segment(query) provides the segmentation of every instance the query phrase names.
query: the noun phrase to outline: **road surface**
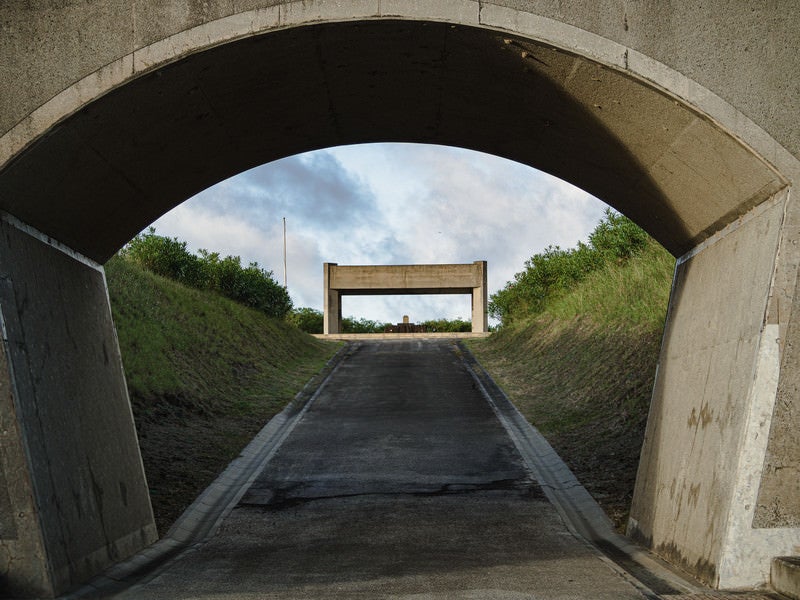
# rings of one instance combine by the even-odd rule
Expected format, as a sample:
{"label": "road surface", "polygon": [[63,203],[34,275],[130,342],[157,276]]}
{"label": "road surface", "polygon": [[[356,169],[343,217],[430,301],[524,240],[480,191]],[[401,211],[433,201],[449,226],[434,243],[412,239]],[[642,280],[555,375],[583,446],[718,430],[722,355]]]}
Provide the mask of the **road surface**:
{"label": "road surface", "polygon": [[324,385],[320,393],[212,539],[168,566],[156,577],[117,596],[128,599],[382,598],[425,599],[459,598],[637,600],[644,597],[611,563],[566,529],[463,364],[457,347],[450,341],[410,340],[404,341],[358,342]]}

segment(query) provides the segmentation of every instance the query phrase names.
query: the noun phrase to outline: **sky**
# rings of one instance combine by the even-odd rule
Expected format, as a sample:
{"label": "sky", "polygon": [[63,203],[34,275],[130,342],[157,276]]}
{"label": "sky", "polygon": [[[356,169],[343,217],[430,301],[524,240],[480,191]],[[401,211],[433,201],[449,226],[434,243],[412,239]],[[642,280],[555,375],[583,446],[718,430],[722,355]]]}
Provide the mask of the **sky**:
{"label": "sky", "polygon": [[[212,186],[172,210],[153,224],[158,234],[185,240],[193,252],[201,248],[257,262],[283,284],[283,219],[286,218],[286,281],[295,307],[322,308],[324,261],[348,265],[459,263],[487,260],[489,293],[499,290],[523,268],[525,259],[551,245],[571,247],[588,235],[602,217],[606,205],[589,194],[565,182],[519,163],[464,149],[429,145],[392,143],[344,146],[297,155],[254,168]],[[468,295],[343,297],[343,315],[396,324],[407,314],[413,323],[438,318],[470,320],[470,299]]]}

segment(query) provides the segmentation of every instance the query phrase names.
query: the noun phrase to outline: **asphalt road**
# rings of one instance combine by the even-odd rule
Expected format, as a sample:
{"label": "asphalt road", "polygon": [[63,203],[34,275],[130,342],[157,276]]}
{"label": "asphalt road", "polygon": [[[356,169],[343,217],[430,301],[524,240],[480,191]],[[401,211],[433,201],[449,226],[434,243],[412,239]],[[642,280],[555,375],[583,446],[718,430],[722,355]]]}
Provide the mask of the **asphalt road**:
{"label": "asphalt road", "polygon": [[116,597],[129,599],[382,598],[516,598],[617,600],[642,599],[638,591],[606,560],[565,528],[461,361],[457,347],[443,340],[360,342],[336,370],[313,403],[213,538],[173,563],[153,579]]}

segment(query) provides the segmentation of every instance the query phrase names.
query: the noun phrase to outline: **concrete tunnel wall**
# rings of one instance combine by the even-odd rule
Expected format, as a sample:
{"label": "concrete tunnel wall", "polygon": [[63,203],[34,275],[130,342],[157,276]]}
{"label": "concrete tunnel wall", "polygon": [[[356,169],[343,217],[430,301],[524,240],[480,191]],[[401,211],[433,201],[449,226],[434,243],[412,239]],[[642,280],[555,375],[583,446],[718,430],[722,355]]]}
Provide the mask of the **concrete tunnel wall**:
{"label": "concrete tunnel wall", "polygon": [[0,367],[0,417],[4,442],[0,447],[0,475],[8,494],[0,493],[0,564],[13,566],[3,573],[2,591],[11,598],[23,593],[47,597],[91,576],[106,565],[119,560],[157,539],[125,383],[103,270],[19,228],[19,224],[8,218],[0,222],[0,313],[4,345]]}
{"label": "concrete tunnel wall", "polygon": [[[31,246],[50,237],[93,260],[103,261],[148,223],[198,190],[251,166],[305,150],[347,143],[396,140],[460,145],[508,157],[542,169],[581,186],[626,213],[682,259],[676,279],[633,512],[632,530],[655,550],[718,586],[761,582],[770,553],[790,553],[797,533],[796,470],[790,433],[798,428],[794,326],[799,235],[793,187],[799,176],[800,44],[798,16],[779,4],[748,6],[714,0],[698,5],[605,0],[562,6],[543,1],[280,2],[255,0],[233,7],[227,2],[153,4],[98,0],[85,4],[43,8],[7,3],[0,6],[0,61],[7,75],[0,82],[0,209],[22,221],[21,233],[36,229]],[[9,502],[22,497],[39,512],[40,530],[15,543],[51,567],[11,573],[31,589],[66,588],[113,559],[116,541],[129,539],[123,531],[112,532],[96,553],[76,542],[68,551],[69,574],[61,578],[62,555],[52,544],[54,528],[70,529],[76,518],[51,513],[29,440],[36,436],[23,412],[33,405],[58,407],[67,401],[53,386],[33,396],[20,391],[20,354],[9,353],[12,339],[5,333],[6,367],[0,385],[10,393],[21,451],[6,450],[6,473],[17,473],[21,461],[32,469],[27,493],[21,476],[8,486]],[[126,470],[140,500],[135,510],[123,506],[111,480],[101,486],[129,531],[148,531],[146,495],[134,459]],[[88,407],[125,386],[121,368],[96,363],[108,375],[99,392],[90,377],[72,391]],[[97,461],[112,436],[101,442],[78,439],[76,454]],[[50,356],[76,356],[73,340],[47,339]],[[34,355],[44,342],[35,328],[14,343]],[[56,281],[41,280],[36,289],[60,312]],[[778,389],[785,407],[772,428],[754,417],[772,412]],[[107,311],[89,284],[74,302]],[[107,417],[124,429],[130,412],[117,401]],[[757,422],[771,430],[763,450],[751,442]],[[14,271],[14,286],[26,286],[40,267]],[[4,320],[21,308],[6,296],[0,303]],[[124,437],[121,454],[138,458],[134,440]],[[757,508],[736,508],[747,493],[757,494]],[[43,461],[57,463],[60,450],[44,445]],[[100,356],[78,351],[87,373]],[[721,425],[696,426],[710,411]],[[740,539],[754,552],[743,557],[735,547]],[[2,250],[8,263],[19,260],[8,244]],[[44,269],[54,259],[47,253],[38,255]],[[119,556],[135,548],[126,542],[117,548]],[[113,341],[109,322],[100,336]],[[81,472],[80,458],[65,466]],[[675,440],[695,443],[690,453]],[[702,370],[715,375],[700,385]],[[680,500],[666,490],[686,490]]]}

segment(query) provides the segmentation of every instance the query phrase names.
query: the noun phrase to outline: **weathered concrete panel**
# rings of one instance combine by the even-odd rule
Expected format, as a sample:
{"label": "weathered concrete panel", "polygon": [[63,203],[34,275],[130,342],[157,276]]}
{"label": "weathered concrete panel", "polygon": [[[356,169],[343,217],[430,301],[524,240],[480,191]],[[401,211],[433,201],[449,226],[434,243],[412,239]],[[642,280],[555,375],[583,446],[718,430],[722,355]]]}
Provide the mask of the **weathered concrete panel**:
{"label": "weathered concrete panel", "polygon": [[[55,593],[81,581],[111,563],[125,557],[155,540],[156,533],[128,397],[102,269],[86,264],[2,220],[0,224],[0,299],[8,357],[13,411],[4,406],[4,420],[18,429],[19,449],[11,446],[3,452],[14,460],[15,484],[31,481],[26,493],[32,497],[35,510],[25,528],[17,527],[18,546],[14,551],[28,553],[16,555],[5,575],[10,581],[28,577],[28,594],[43,578]],[[46,564],[30,574],[25,565],[35,563],[40,551]],[[20,471],[20,454],[25,456],[26,468]]]}
{"label": "weathered concrete panel", "polygon": [[488,0],[487,4],[494,4],[525,10],[593,32],[653,58],[684,74],[725,99],[763,127],[796,155],[800,154],[800,123],[792,115],[800,114],[800,95],[796,86],[800,79],[800,39],[797,34],[797,4],[792,1],[764,2],[731,2],[724,0],[710,1],[650,2],[615,0],[603,0],[588,2],[553,2],[545,0]]}
{"label": "weathered concrete panel", "polygon": [[[0,597],[20,597],[24,595],[53,596],[53,591],[50,570],[39,529],[38,518],[24,442],[21,436],[17,411],[14,400],[14,386],[7,354],[7,340],[4,334],[0,344],[0,441],[0,469],[4,490],[0,499]],[[4,311],[0,305],[0,330],[5,331]],[[9,285],[8,280],[0,280],[0,285],[7,289]],[[6,289],[0,296],[6,297]]]}
{"label": "weathered concrete panel", "polygon": [[[692,78],[739,108],[795,153],[800,152],[800,132],[794,115],[800,113],[800,105],[795,86],[800,77],[800,50],[793,4],[782,2],[733,5],[723,0],[707,2],[645,2],[614,0],[563,3],[546,0],[493,0],[453,2],[382,2],[374,1],[335,2],[343,18],[347,15],[402,15],[477,23],[495,6],[552,19],[604,37],[649,56]],[[0,83],[0,131],[6,131],[42,103],[76,81],[125,54],[199,25],[256,9],[267,11],[274,6],[274,19],[290,19],[300,3],[277,0],[262,0],[153,3],[148,1],[105,0],[82,4],[72,3],[27,4],[13,1],[0,5],[0,58],[7,74]],[[325,11],[305,7],[314,3],[302,2],[305,11],[322,17]],[[17,81],[26,82],[23,90],[17,89]]]}
{"label": "weathered concrete panel", "polygon": [[796,556],[789,557],[777,557],[773,560],[770,579],[770,583],[773,589],[778,592],[793,600],[800,600],[800,557]]}
{"label": "weathered concrete panel", "polygon": [[753,527],[765,528],[791,527],[800,529],[800,371],[797,367],[800,363],[800,278],[798,278],[794,296],[794,302],[785,340],[775,412],[772,418],[766,457],[764,461],[762,478],[760,483]]}
{"label": "weathered concrete panel", "polygon": [[[631,514],[630,533],[671,562],[679,564],[712,585],[730,586],[730,578],[721,582],[720,563],[726,559],[723,550],[729,534],[731,511],[752,510],[752,506],[733,506],[742,466],[750,457],[742,457],[747,422],[757,395],[752,392],[760,352],[769,351],[762,339],[769,289],[773,275],[784,210],[783,195],[767,209],[756,211],[752,218],[678,265]],[[763,579],[769,563],[748,556],[750,564],[736,564],[740,576],[755,583]],[[771,340],[777,357],[776,335]],[[730,572],[730,563],[726,561],[726,573]]]}

